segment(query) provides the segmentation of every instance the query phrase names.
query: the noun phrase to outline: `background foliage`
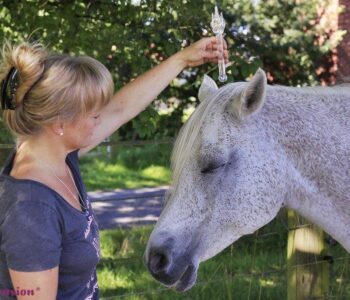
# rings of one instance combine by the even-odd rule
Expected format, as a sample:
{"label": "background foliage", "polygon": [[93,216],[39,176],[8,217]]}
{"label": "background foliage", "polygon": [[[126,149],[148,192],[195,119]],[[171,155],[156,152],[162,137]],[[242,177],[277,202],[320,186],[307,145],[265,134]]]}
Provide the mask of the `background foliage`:
{"label": "background foliage", "polygon": [[[116,90],[133,78],[160,63],[174,53],[202,36],[211,35],[210,24],[211,13],[216,3],[222,11],[227,22],[226,31],[226,38],[230,46],[231,59],[234,63],[229,70],[229,81],[246,80],[259,66],[267,70],[270,83],[294,85],[316,84],[319,78],[315,71],[324,64],[325,58],[341,39],[341,32],[333,32],[320,26],[320,13],[329,0],[239,0],[235,1],[221,0],[102,0],[98,1],[66,0],[0,0],[0,44],[6,38],[14,42],[18,42],[24,39],[39,40],[48,45],[53,51],[69,53],[73,55],[89,55],[103,62],[113,74]],[[119,130],[119,138],[126,139],[174,136],[182,124],[184,111],[197,104],[196,95],[204,73],[217,77],[216,65],[207,65],[184,71],[158,98],[171,110],[161,115],[155,105],[151,105],[139,116]],[[11,141],[10,135],[0,126],[0,142]]]}

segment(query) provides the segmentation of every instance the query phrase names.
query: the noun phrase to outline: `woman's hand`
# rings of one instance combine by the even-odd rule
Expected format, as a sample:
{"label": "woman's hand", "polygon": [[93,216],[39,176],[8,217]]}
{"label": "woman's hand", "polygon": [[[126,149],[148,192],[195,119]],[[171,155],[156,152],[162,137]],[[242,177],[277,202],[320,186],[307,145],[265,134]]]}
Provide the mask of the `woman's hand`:
{"label": "woman's hand", "polygon": [[[214,35],[213,37],[203,38],[182,50],[178,54],[188,67],[195,67],[207,62],[212,62],[216,63],[218,60],[217,39]],[[224,54],[225,63],[228,63],[228,56],[227,43],[223,38]]]}

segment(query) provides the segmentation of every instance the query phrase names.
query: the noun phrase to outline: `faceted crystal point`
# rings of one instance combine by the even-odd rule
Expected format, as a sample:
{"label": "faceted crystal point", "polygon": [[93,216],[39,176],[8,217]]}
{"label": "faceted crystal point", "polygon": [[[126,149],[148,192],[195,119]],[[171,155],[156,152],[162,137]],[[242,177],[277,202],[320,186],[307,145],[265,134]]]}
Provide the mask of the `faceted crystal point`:
{"label": "faceted crystal point", "polygon": [[216,5],[215,7],[215,16],[218,17],[219,15],[218,9]]}
{"label": "faceted crystal point", "polygon": [[223,39],[222,34],[223,34],[225,27],[225,20],[224,20],[222,12],[220,14],[217,6],[215,6],[214,14],[213,12],[212,15],[212,19],[210,24],[213,32],[217,37],[218,41],[218,60],[219,78],[218,78],[220,82],[224,82],[228,79],[227,78],[225,67],[224,57],[223,52],[224,54]]}
{"label": "faceted crystal point", "polygon": [[215,6],[215,10],[212,14],[211,26],[213,31],[215,35],[220,34],[222,34],[224,31],[225,25],[225,21],[221,12],[221,15],[218,10],[217,6]]}

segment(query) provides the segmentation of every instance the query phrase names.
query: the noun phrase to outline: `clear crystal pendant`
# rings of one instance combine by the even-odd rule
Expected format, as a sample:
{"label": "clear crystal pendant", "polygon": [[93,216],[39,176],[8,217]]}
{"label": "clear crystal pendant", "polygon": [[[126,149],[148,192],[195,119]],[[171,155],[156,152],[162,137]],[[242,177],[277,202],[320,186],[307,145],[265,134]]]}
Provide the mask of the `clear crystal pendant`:
{"label": "clear crystal pendant", "polygon": [[218,78],[220,82],[225,82],[227,79],[225,64],[224,57],[224,51],[223,34],[225,27],[225,21],[223,17],[222,12],[220,15],[217,6],[215,6],[215,11],[212,15],[211,26],[213,33],[216,35],[218,48],[217,50],[218,52],[218,62],[219,76]]}

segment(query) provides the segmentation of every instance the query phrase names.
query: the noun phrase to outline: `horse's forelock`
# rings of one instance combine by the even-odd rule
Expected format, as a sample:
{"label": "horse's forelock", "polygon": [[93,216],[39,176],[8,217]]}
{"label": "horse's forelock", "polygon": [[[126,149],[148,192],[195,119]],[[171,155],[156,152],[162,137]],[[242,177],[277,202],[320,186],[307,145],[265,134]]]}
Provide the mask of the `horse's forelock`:
{"label": "horse's forelock", "polygon": [[199,141],[198,139],[201,128],[206,116],[213,110],[219,101],[225,103],[231,99],[233,95],[232,94],[236,93],[236,89],[234,88],[238,84],[227,84],[226,86],[222,87],[218,93],[214,97],[206,99],[197,107],[186,123],[181,129],[175,143],[171,158],[172,180],[172,185],[175,186],[178,184],[181,172],[188,161],[189,154],[199,147],[198,146]]}

